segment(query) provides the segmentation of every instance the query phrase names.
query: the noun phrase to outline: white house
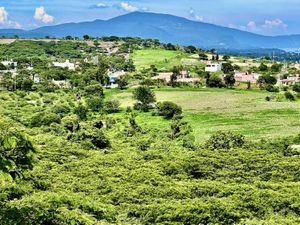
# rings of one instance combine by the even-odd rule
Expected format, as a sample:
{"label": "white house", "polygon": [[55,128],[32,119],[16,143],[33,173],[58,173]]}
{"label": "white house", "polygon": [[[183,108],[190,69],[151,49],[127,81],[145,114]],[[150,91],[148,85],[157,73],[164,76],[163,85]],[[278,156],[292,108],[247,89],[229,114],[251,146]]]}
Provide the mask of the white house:
{"label": "white house", "polygon": [[68,60],[67,59],[64,63],[56,62],[51,63],[53,64],[53,66],[62,68],[66,68],[70,70],[75,70],[76,67],[74,63],[72,63]]}
{"label": "white house", "polygon": [[117,83],[117,79],[122,76],[126,75],[126,72],[122,70],[123,71],[118,71],[114,72],[108,71],[109,81],[109,83],[104,87],[109,88],[116,88],[118,87]]}
{"label": "white house", "polygon": [[3,64],[5,66],[9,66],[14,65],[14,67],[18,67],[17,66],[18,63],[13,61],[14,60],[9,60],[11,61],[2,61],[1,64]]}
{"label": "white house", "polygon": [[222,69],[222,65],[220,64],[214,63],[210,63],[206,65],[205,70],[207,72],[215,72],[223,70]]}

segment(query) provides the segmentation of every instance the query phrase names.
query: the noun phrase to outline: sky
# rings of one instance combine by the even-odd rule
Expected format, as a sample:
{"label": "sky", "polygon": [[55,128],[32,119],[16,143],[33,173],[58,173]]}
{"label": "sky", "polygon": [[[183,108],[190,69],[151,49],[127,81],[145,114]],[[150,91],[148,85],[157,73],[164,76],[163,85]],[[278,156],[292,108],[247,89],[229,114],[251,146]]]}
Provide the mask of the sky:
{"label": "sky", "polygon": [[126,0],[37,0],[0,0],[0,28],[9,28],[32,29],[43,26],[59,24],[69,22],[91,21],[97,19],[108,19],[131,12],[138,11],[161,13],[170,14],[183,17],[200,22],[211,23],[227,27],[234,28],[265,35],[273,35],[300,34],[300,1],[298,0]]}

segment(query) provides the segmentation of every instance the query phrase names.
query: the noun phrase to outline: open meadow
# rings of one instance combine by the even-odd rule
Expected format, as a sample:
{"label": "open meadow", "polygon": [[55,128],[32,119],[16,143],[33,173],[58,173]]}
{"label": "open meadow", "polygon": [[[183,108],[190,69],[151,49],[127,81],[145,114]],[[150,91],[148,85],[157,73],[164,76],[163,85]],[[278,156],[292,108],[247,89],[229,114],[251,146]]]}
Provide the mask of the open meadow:
{"label": "open meadow", "polygon": [[[294,135],[300,133],[300,102],[278,101],[267,102],[265,98],[271,94],[261,91],[256,91],[217,89],[168,89],[155,89],[157,101],[171,101],[179,105],[183,108],[185,120],[190,123],[193,128],[197,143],[201,143],[207,140],[209,136],[217,131],[232,131],[241,133],[252,140],[258,140],[261,138],[273,138]],[[156,117],[152,117],[151,113],[139,115],[140,121],[149,126],[163,127],[168,125],[168,121],[162,120]],[[112,95],[112,99],[118,99],[121,103],[123,107],[132,106],[134,102],[131,92],[125,91]]]}
{"label": "open meadow", "polygon": [[145,49],[141,50],[135,50],[131,57],[138,71],[148,68],[152,65],[155,65],[158,70],[165,71],[169,71],[175,66],[177,66],[183,64],[187,65],[188,64],[199,64],[199,61],[195,60],[193,56],[189,54],[183,53],[179,51],[171,51],[160,49]]}

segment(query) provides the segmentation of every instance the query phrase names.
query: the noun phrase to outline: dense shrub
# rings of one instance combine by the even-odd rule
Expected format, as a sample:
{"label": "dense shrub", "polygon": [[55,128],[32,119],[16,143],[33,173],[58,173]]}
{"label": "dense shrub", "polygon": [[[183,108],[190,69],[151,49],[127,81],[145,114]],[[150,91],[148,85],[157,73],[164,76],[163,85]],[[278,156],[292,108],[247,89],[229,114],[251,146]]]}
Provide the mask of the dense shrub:
{"label": "dense shrub", "polygon": [[85,87],[85,90],[84,88],[86,95],[96,95],[100,97],[103,97],[104,95],[103,88],[101,84],[93,84],[95,85],[92,85]]}
{"label": "dense shrub", "polygon": [[[12,129],[9,124],[5,124],[0,121],[0,177],[1,179],[2,172],[7,173],[14,177],[22,175],[23,170],[31,169],[33,164],[33,157],[36,150],[34,146],[27,136],[15,129]],[[0,194],[1,192],[1,188],[3,185],[2,180],[0,183]]]}
{"label": "dense shrub", "polygon": [[94,127],[88,126],[82,126],[78,132],[73,134],[71,138],[75,141],[80,141],[89,142],[95,147],[99,149],[104,149],[110,147],[111,145],[109,140],[105,135],[102,130],[99,129]]}
{"label": "dense shrub", "polygon": [[74,112],[81,120],[85,120],[87,117],[88,110],[84,105],[80,104],[76,107],[75,106]]}
{"label": "dense shrub", "polygon": [[296,99],[296,98],[293,93],[289,92],[291,91],[286,91],[284,94],[286,99],[291,101],[295,101]]}
{"label": "dense shrub", "polygon": [[105,102],[105,111],[108,113],[116,113],[120,111],[120,102],[116,100],[111,100],[113,101],[109,101]]}
{"label": "dense shrub", "polygon": [[67,116],[63,118],[61,122],[64,127],[68,130],[72,132],[73,132],[79,129],[79,119],[77,115],[69,115],[71,116]]}
{"label": "dense shrub", "polygon": [[181,115],[182,113],[182,108],[176,104],[172,102],[166,101],[167,102],[162,102],[157,104],[157,108],[158,112],[159,115],[169,119],[173,118],[176,115]]}
{"label": "dense shrub", "polygon": [[239,134],[235,134],[231,132],[219,132],[209,137],[211,138],[207,141],[205,146],[208,148],[213,149],[225,149],[240,148],[244,146],[245,142],[245,138],[244,136]]}
{"label": "dense shrub", "polygon": [[100,111],[100,109],[102,109],[104,105],[103,100],[103,99],[97,96],[91,96],[87,98],[86,101],[88,108],[95,112]]}
{"label": "dense shrub", "polygon": [[293,86],[293,91],[298,92],[296,93],[300,93],[300,84],[298,83],[294,85]]}
{"label": "dense shrub", "polygon": [[31,119],[31,126],[36,127],[43,126],[41,125],[47,126],[51,125],[53,123],[58,123],[58,125],[61,121],[61,120],[60,116],[56,114],[51,112],[46,112],[48,113],[41,112],[43,113],[38,113],[34,115]]}
{"label": "dense shrub", "polygon": [[67,114],[70,113],[71,110],[69,106],[67,105],[62,104],[58,104],[54,106],[51,111],[56,114],[62,115],[62,116]]}
{"label": "dense shrub", "polygon": [[279,87],[277,87],[273,85],[266,85],[265,89],[269,92],[279,92]]}

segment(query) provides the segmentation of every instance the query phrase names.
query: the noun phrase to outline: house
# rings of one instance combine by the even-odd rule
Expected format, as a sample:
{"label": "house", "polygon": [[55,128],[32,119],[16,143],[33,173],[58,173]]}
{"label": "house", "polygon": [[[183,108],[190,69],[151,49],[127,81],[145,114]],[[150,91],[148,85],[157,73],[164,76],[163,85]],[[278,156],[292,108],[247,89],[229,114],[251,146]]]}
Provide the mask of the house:
{"label": "house", "polygon": [[4,61],[0,62],[2,64],[7,67],[10,66],[12,66],[12,64],[14,68],[16,68],[18,64],[19,63],[12,61],[14,60],[9,60],[11,61]]}
{"label": "house", "polygon": [[40,83],[41,79],[39,75],[37,74],[31,76],[33,77],[30,79],[32,79],[34,83]]}
{"label": "house", "polygon": [[32,66],[28,66],[26,69],[26,70],[31,71],[34,69]]}
{"label": "house", "polygon": [[260,74],[244,72],[235,72],[235,78],[236,82],[244,83],[248,83],[249,82],[255,84],[256,84],[260,76]]}
{"label": "house", "polygon": [[17,74],[17,70],[15,67],[14,69],[4,70],[0,71],[0,75],[1,74],[11,73],[13,78],[17,76],[18,72]]}
{"label": "house", "polygon": [[53,78],[52,82],[53,84],[61,88],[67,88],[65,89],[71,88],[71,87],[68,81],[64,80],[54,80]]}
{"label": "house", "polygon": [[118,87],[117,80],[120,77],[126,75],[126,72],[122,70],[123,71],[115,71],[117,72],[108,71],[109,81],[107,85],[104,87],[109,88],[116,88]]}
{"label": "house", "polygon": [[205,68],[205,72],[217,72],[222,70],[222,65],[217,63],[208,63]]}
{"label": "house", "polygon": [[70,70],[75,70],[76,67],[74,63],[72,63],[68,60],[67,59],[64,63],[56,62],[52,62],[53,66],[62,68],[66,68]]}
{"label": "house", "polygon": [[300,78],[298,74],[296,75],[290,75],[286,77],[288,78],[283,79],[279,79],[277,83],[277,85],[282,86],[286,86],[295,85],[295,84],[300,82]]}
{"label": "house", "polygon": [[[201,80],[198,78],[192,78],[187,70],[182,70],[184,71],[180,71],[179,75],[177,76],[177,80],[175,81],[180,82],[190,83],[194,82],[199,81]],[[164,72],[160,73],[156,76],[151,79],[158,80],[164,80],[165,82],[169,82],[171,81],[171,77],[173,74],[173,72]]]}

